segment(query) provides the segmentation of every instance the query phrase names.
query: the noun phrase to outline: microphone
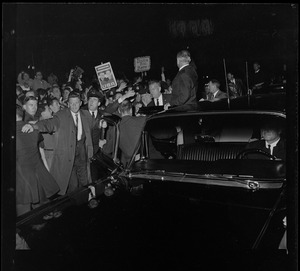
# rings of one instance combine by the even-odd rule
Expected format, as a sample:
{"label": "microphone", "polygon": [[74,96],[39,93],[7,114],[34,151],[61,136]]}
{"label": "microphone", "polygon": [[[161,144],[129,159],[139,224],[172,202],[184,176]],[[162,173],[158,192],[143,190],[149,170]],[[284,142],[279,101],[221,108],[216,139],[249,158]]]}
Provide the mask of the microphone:
{"label": "microphone", "polygon": [[105,138],[105,130],[107,127],[107,122],[103,120],[99,123],[100,125],[100,140],[104,140]]}

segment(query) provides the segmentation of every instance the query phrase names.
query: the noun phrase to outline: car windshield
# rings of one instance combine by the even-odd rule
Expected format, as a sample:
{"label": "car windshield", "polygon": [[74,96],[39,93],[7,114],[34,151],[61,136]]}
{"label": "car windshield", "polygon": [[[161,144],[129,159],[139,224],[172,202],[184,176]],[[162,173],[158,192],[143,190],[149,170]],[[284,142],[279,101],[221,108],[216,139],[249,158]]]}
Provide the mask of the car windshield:
{"label": "car windshield", "polygon": [[[269,123],[275,123],[280,130],[280,136],[284,141],[285,135],[285,116],[279,113],[255,112],[244,112],[229,112],[199,113],[160,117],[151,119],[147,123],[145,130],[148,137],[148,141],[147,158],[152,159],[177,159],[210,161],[227,158],[236,158],[235,154],[239,151],[245,148],[247,144],[262,139],[262,128]],[[198,155],[198,158],[191,154],[184,157],[180,151],[187,145],[192,149],[200,145],[204,148],[210,146],[206,154]],[[217,154],[215,148],[221,148],[226,152],[224,148],[231,149],[232,155],[223,156]]]}

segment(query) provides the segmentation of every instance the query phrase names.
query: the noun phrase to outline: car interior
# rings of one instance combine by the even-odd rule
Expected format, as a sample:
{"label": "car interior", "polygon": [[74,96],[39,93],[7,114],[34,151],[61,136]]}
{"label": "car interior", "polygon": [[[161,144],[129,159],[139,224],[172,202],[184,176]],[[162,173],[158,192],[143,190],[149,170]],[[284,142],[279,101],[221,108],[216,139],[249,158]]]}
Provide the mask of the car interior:
{"label": "car interior", "polygon": [[[221,159],[236,159],[241,151],[244,150],[248,142],[261,139],[260,130],[262,123],[268,121],[269,116],[253,114],[247,114],[243,115],[237,114],[225,114],[223,115],[183,116],[174,118],[156,119],[147,123],[144,134],[147,139],[145,142],[148,142],[147,155],[150,159],[168,159],[187,160],[210,161],[215,161]],[[277,120],[284,128],[284,119],[277,118]]]}

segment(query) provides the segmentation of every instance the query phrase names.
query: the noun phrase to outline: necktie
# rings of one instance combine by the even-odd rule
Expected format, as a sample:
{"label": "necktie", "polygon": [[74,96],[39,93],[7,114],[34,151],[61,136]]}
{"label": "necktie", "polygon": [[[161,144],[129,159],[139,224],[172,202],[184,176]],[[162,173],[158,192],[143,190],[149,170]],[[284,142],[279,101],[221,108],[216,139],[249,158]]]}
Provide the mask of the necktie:
{"label": "necktie", "polygon": [[272,154],[271,151],[271,146],[272,145],[268,144],[268,151],[271,155]]}
{"label": "necktie", "polygon": [[76,135],[76,141],[78,138],[78,114],[75,114],[75,121]]}
{"label": "necktie", "polygon": [[95,120],[95,115],[94,110],[92,113],[92,116]]}
{"label": "necktie", "polygon": [[159,103],[158,99],[155,99],[155,105],[158,106],[159,104]]}

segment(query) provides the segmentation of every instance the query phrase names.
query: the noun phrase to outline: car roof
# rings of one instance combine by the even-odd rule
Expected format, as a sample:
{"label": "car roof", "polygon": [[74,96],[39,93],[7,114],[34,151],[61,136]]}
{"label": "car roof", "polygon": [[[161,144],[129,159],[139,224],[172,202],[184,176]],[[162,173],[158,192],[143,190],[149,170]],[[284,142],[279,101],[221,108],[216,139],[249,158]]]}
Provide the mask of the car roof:
{"label": "car roof", "polygon": [[272,112],[279,112],[285,114],[286,110],[286,97],[285,93],[274,93],[270,94],[260,94],[247,96],[243,96],[232,99],[224,99],[217,101],[213,102],[207,101],[202,101],[198,103],[198,109],[191,111],[184,111],[180,110],[180,106],[164,111],[159,112],[155,111],[151,114],[149,113],[152,117],[156,116],[181,115],[191,114],[195,113],[204,112],[220,112],[218,111],[239,112],[245,111],[250,112],[261,112],[265,111]]}

